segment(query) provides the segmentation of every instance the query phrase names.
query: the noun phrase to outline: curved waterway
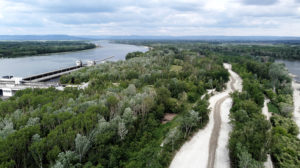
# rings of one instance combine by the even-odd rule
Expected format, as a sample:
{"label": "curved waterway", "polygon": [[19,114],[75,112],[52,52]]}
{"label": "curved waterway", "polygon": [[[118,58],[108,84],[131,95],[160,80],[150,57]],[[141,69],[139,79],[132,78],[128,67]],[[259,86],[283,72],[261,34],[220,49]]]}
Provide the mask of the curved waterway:
{"label": "curved waterway", "polygon": [[74,52],[57,53],[53,54],[49,54],[34,56],[15,58],[8,58],[0,59],[0,77],[7,75],[11,75],[17,77],[24,77],[36,74],[38,74],[71,66],[75,65],[76,60],[82,60],[84,64],[89,60],[100,60],[111,56],[115,56],[110,61],[124,60],[127,53],[138,51],[144,52],[148,51],[148,48],[144,46],[139,46],[123,44],[111,43],[108,41],[94,41],[93,43],[101,46],[94,49],[87,50]]}

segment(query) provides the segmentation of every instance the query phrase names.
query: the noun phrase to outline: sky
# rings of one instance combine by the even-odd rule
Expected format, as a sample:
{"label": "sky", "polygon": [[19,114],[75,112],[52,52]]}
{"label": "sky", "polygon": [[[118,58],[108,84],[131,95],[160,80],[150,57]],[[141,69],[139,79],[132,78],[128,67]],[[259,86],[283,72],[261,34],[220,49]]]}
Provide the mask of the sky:
{"label": "sky", "polygon": [[153,36],[200,36],[204,35],[245,36],[300,36],[300,0],[0,0],[0,35],[35,35],[56,34],[79,35],[130,35]]}

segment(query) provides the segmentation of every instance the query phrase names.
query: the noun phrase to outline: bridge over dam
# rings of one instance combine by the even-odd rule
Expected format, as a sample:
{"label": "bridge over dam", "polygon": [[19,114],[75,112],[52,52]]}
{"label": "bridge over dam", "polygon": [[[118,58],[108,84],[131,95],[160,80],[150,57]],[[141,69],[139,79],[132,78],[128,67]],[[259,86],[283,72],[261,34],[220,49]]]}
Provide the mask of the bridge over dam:
{"label": "bridge over dam", "polygon": [[31,76],[23,78],[24,81],[37,82],[49,81],[49,80],[57,78],[65,74],[72,73],[70,72],[76,71],[84,67],[85,66],[72,66],[70,67],[69,67],[57,70],[44,73]]}
{"label": "bridge over dam", "polygon": [[8,76],[4,78],[0,78],[0,97],[8,97],[12,96],[19,90],[30,88],[34,89],[35,88],[41,88],[41,89],[53,87],[57,89],[61,90],[65,87],[64,86],[57,82],[45,82],[53,79],[58,78],[63,75],[73,72],[85,67],[97,65],[97,62],[102,62],[109,59],[113,58],[113,56],[101,60],[95,61],[88,61],[85,65],[84,63],[83,65],[81,61],[76,61],[76,66],[73,66],[52,71],[31,76],[23,78],[19,78]]}
{"label": "bridge over dam", "polygon": [[24,81],[37,82],[41,82],[48,81],[52,79],[54,79],[66,74],[70,73],[74,71],[76,71],[84,67],[96,65],[98,63],[96,62],[101,62],[105,61],[114,57],[115,56],[112,56],[101,60],[93,61],[88,61],[87,64],[82,64],[82,62],[80,61],[76,61],[76,66],[73,66],[57,70],[44,73],[31,76],[23,78]]}

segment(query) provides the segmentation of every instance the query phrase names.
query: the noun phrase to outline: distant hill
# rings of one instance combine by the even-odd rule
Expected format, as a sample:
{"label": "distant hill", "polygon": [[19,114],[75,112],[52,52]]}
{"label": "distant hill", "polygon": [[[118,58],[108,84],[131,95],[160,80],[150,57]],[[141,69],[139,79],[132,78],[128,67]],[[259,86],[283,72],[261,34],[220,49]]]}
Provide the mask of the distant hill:
{"label": "distant hill", "polygon": [[271,42],[269,41],[278,42],[285,42],[300,43],[300,37],[277,36],[138,36],[134,35],[126,36],[109,36],[87,35],[83,36],[77,35],[79,36],[61,35],[0,35],[0,41],[9,40],[19,40],[23,41],[40,40],[177,40],[200,41],[220,41],[225,42],[223,41],[236,42]]}
{"label": "distant hill", "polygon": [[84,37],[80,37],[65,35],[0,35],[0,40],[3,41],[8,41],[6,40],[13,41],[19,40],[24,41],[42,40],[52,40],[50,41],[57,40],[89,40],[89,39]]}
{"label": "distant hill", "polygon": [[190,40],[209,41],[300,41],[300,37],[270,36],[94,36],[90,35],[92,36],[78,36],[80,37],[92,39],[97,39],[102,40],[100,39],[119,40]]}

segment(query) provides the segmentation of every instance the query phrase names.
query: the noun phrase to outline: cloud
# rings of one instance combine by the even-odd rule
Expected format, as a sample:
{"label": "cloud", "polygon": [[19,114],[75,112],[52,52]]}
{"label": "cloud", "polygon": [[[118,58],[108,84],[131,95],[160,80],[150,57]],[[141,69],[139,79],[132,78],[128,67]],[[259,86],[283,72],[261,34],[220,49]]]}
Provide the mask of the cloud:
{"label": "cloud", "polygon": [[57,13],[84,13],[105,12],[110,12],[114,11],[118,7],[123,4],[122,1],[121,1],[114,3],[114,0],[108,1],[110,0],[99,0],[101,1],[93,0],[49,0],[51,1],[45,0],[16,0],[15,2],[33,6],[40,9],[38,10],[42,12]]}
{"label": "cloud", "polygon": [[293,24],[293,29],[300,27],[300,4],[293,0],[197,0],[97,0],[0,0],[0,30],[1,34],[63,34],[78,35],[85,34],[108,35],[242,35],[261,35],[265,34],[282,35],[300,35],[300,31],[288,31]]}
{"label": "cloud", "polygon": [[242,0],[244,4],[249,5],[272,5],[278,2],[278,0]]}

